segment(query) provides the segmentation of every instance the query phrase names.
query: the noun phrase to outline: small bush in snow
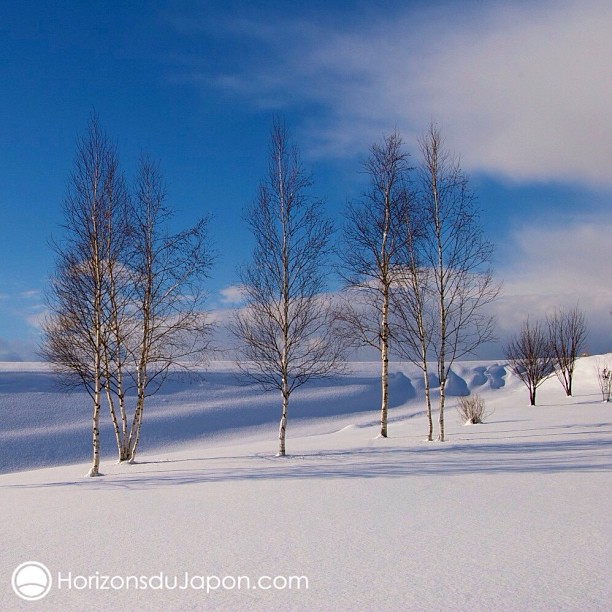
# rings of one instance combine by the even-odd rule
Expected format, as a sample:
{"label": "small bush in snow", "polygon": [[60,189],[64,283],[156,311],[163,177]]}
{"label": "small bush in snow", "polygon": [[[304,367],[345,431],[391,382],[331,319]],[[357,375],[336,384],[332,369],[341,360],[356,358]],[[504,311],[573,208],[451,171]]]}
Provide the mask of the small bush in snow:
{"label": "small bush in snow", "polygon": [[605,362],[602,366],[598,361],[596,367],[598,381],[599,385],[602,395],[602,400],[605,402],[609,402],[612,394],[612,371],[610,367]]}
{"label": "small bush in snow", "polygon": [[462,397],[458,401],[457,409],[464,424],[476,424],[483,423],[485,419],[489,417],[492,413],[488,411],[485,406],[485,400],[478,394]]}

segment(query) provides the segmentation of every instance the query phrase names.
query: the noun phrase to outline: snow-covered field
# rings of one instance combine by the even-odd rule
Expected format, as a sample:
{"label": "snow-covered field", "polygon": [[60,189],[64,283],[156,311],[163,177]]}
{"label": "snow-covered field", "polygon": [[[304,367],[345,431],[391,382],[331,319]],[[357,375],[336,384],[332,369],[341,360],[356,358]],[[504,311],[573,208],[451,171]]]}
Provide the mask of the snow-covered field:
{"label": "snow-covered field", "polygon": [[[116,465],[109,428],[104,429],[103,478],[88,479],[90,402],[83,393],[64,394],[43,364],[0,364],[0,610],[543,610],[609,610],[612,600],[610,561],[612,557],[612,404],[602,404],[595,376],[595,357],[578,361],[574,398],[566,398],[557,379],[550,379],[538,392],[538,406],[529,408],[527,390],[499,363],[459,363],[449,384],[446,443],[427,443],[421,380],[412,366],[391,365],[389,439],[377,439],[378,364],[354,364],[350,376],[305,387],[291,398],[286,458],[275,458],[279,400],[241,381],[229,364],[215,363],[201,380],[173,379],[147,406],[138,463]],[[42,563],[50,570],[51,588],[45,598],[33,603],[19,599],[10,585],[14,569],[28,560]],[[480,392],[494,412],[486,424],[463,427],[454,408],[455,396],[470,390]]]}

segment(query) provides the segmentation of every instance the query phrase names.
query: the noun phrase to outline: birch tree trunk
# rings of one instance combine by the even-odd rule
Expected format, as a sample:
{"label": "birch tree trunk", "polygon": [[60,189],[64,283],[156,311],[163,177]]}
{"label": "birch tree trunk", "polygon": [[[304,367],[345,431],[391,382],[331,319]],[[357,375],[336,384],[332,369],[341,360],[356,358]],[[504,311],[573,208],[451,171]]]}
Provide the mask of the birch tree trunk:
{"label": "birch tree trunk", "polygon": [[445,441],[444,419],[445,397],[445,388],[447,375],[446,362],[446,323],[444,299],[444,290],[440,290],[440,339],[438,368],[439,384],[439,407],[438,430],[438,441],[442,442]]}
{"label": "birch tree trunk", "polygon": [[440,379],[439,413],[438,424],[438,441],[443,442],[445,441],[445,427],[444,418],[445,396],[445,387],[446,377]]}
{"label": "birch tree trunk", "polygon": [[[425,329],[422,297],[421,296],[421,288],[416,280],[415,287],[416,298],[418,302],[416,317],[417,319],[418,333],[421,356],[421,369],[423,374],[427,424],[428,424],[427,441],[433,441],[433,424],[428,366],[427,361],[427,349],[428,335]],[[416,268],[414,272],[416,275]]]}
{"label": "birch tree trunk", "polygon": [[109,385],[105,384],[105,389],[110,416],[118,452],[118,462],[122,461],[123,438],[120,430],[115,408],[113,395]]}
{"label": "birch tree trunk", "polygon": [[137,401],[137,404],[131,429],[128,444],[128,449],[126,453],[126,458],[130,463],[134,463],[139,442],[144,404],[144,395],[139,394]]}
{"label": "birch tree trunk", "polygon": [[391,206],[390,197],[390,185],[385,185],[384,192],[384,225],[380,257],[381,265],[382,278],[381,337],[381,359],[382,363],[381,382],[381,423],[380,436],[386,438],[388,435],[387,431],[388,409],[388,374],[389,352],[389,314],[390,284],[389,255],[387,242],[390,229]]}
{"label": "birch tree trunk", "polygon": [[141,339],[136,378],[137,402],[126,448],[126,459],[131,463],[135,462],[136,453],[139,441],[147,386],[147,362],[149,357],[150,345],[150,335],[151,315],[150,308],[151,290],[153,279],[151,272],[152,268],[150,256],[150,249],[148,249],[147,258],[147,278],[142,309],[142,337]]}
{"label": "birch tree trunk", "polygon": [[426,414],[428,425],[427,441],[433,441],[433,424],[431,404],[430,389],[429,381],[428,376],[427,365],[425,362],[423,366],[424,389],[426,408]]}
{"label": "birch tree trunk", "polygon": [[279,427],[279,450],[277,456],[282,457],[286,456],[286,436],[287,418],[289,398],[287,391],[286,381],[283,382],[282,403],[282,412]]}
{"label": "birch tree trunk", "polygon": [[383,295],[381,346],[381,360],[382,364],[381,381],[381,405],[380,428],[380,436],[386,438],[388,435],[387,431],[388,409],[388,366],[389,362],[388,347],[388,337],[389,333],[388,328],[388,291],[385,291]]}
{"label": "birch tree trunk", "polygon": [[92,465],[87,475],[91,477],[95,477],[100,476],[99,470],[100,460],[99,420],[100,410],[100,381],[98,375],[94,382],[93,406],[92,425]]}
{"label": "birch tree trunk", "polygon": [[[99,315],[99,311],[97,311],[95,316],[96,326],[95,339],[94,368],[93,373],[94,377],[93,386],[93,404],[92,427],[92,465],[87,476],[94,477],[100,476],[99,470],[100,460],[99,420],[101,403],[100,399],[101,391],[101,335]],[[96,297],[96,306],[99,306],[99,297]]]}

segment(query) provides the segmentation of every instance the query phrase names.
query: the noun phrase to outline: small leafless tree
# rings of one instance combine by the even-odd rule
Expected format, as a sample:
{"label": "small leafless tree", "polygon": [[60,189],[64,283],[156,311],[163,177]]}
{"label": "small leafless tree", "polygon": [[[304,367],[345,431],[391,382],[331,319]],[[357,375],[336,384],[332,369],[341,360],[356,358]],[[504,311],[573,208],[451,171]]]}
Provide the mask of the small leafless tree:
{"label": "small leafless tree", "polygon": [[490,266],[494,247],[485,237],[479,222],[479,214],[474,195],[469,187],[467,178],[461,169],[458,158],[449,152],[445,145],[439,127],[432,122],[424,136],[419,140],[421,160],[418,170],[417,198],[424,217],[424,237],[421,253],[422,262],[430,271],[428,275],[435,302],[435,325],[432,346],[437,358],[437,372],[440,385],[438,431],[438,441],[445,441],[444,421],[445,389],[447,377],[454,361],[474,352],[476,348],[493,337],[494,319],[486,310],[486,306],[497,298],[500,288],[494,279]]}
{"label": "small leafless tree", "polygon": [[555,372],[568,397],[572,395],[572,387],[575,363],[583,348],[587,337],[587,330],[584,313],[576,306],[567,310],[559,309],[551,316],[547,318],[547,322],[552,349],[555,360]]}
{"label": "small leafless tree", "polygon": [[354,346],[368,346],[378,350],[381,360],[381,398],[380,435],[387,438],[388,388],[388,369],[391,332],[390,325],[394,276],[401,242],[397,223],[405,207],[408,176],[409,170],[408,156],[399,133],[394,132],[372,146],[364,168],[370,180],[370,188],[360,201],[350,204],[347,209],[343,245],[341,250],[342,266],[341,272],[346,286],[346,298],[340,312],[344,336],[350,339]]}
{"label": "small leafless tree", "polygon": [[536,389],[555,372],[555,360],[546,326],[539,321],[531,322],[528,318],[522,325],[518,334],[510,339],[504,349],[511,370],[528,388],[531,407],[536,405]]}
{"label": "small leafless tree", "polygon": [[237,312],[230,330],[240,342],[238,367],[266,390],[278,390],[283,398],[279,430],[279,456],[286,455],[286,434],[289,400],[293,391],[309,381],[339,372],[344,368],[344,346],[334,331],[334,313],[330,300],[323,295],[332,247],[333,226],[324,214],[321,201],[310,198],[308,191],[312,184],[311,177],[302,166],[297,149],[291,146],[285,125],[277,118],[272,125],[267,178],[260,185],[258,197],[247,212],[246,219],[255,240],[252,260],[239,272],[247,305]]}

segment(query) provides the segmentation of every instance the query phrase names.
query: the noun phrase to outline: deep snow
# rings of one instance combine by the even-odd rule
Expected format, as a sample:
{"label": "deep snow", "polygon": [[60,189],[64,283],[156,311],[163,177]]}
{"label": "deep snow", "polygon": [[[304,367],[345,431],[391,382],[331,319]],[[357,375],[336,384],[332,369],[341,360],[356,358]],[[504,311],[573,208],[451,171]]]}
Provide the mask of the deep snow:
{"label": "deep snow", "polygon": [[[303,610],[605,610],[612,598],[609,561],[612,556],[611,531],[612,404],[602,404],[594,372],[594,357],[579,360],[573,398],[566,398],[557,379],[548,380],[538,393],[538,406],[529,408],[527,390],[499,363],[458,363],[448,386],[447,443],[427,443],[421,381],[415,368],[402,364],[391,365],[389,439],[378,439],[378,364],[354,364],[350,376],[305,387],[291,403],[286,458],[275,458],[279,399],[242,382],[229,364],[217,363],[200,380],[175,379],[148,405],[140,455],[136,465],[116,465],[107,428],[101,479],[86,479],[89,447],[89,402],[85,395],[61,393],[43,364],[0,364],[0,473],[1,548],[0,557],[0,610],[43,609],[48,610],[127,609],[168,610],[208,609]],[[174,576],[293,576],[308,576],[308,589],[161,590],[82,590],[52,587],[45,599],[35,603],[20,601],[11,588],[11,573],[22,561],[44,562],[56,582],[57,576]],[[461,426],[452,395],[479,391],[494,411],[484,425]]]}

